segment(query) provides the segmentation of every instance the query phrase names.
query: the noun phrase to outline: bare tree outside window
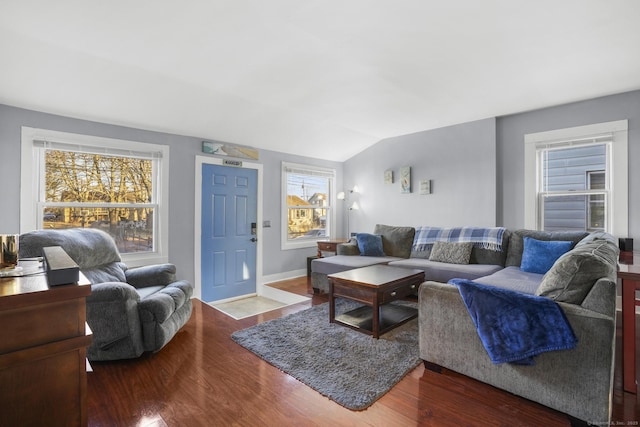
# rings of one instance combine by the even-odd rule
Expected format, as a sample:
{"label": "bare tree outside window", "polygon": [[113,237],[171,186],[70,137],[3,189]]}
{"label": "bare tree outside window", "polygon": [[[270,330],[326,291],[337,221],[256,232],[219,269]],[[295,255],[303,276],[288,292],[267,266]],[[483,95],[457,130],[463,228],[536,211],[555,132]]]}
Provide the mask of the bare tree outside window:
{"label": "bare tree outside window", "polygon": [[122,253],[153,251],[153,219],[156,206],[153,202],[153,161],[148,159],[48,149],[45,152],[45,200],[43,204],[43,223],[45,228],[57,228],[91,227],[101,229],[112,235]]}

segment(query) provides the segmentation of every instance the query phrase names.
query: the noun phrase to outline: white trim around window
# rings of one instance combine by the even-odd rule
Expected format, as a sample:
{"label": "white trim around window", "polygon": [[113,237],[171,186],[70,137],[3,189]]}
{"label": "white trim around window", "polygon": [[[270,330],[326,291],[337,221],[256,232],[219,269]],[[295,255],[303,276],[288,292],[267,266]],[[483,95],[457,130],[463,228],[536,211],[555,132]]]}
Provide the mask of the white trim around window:
{"label": "white trim around window", "polygon": [[624,237],[628,236],[628,124],[627,120],[616,121],[529,134],[525,135],[524,192],[524,228],[538,229],[540,224],[539,216],[541,211],[538,199],[540,180],[540,169],[538,165],[538,149],[545,148],[567,146],[571,144],[582,144],[597,140],[605,136],[611,141],[609,155],[610,180],[609,185],[611,201],[609,199],[608,227],[607,232],[615,236]]}
{"label": "white trim around window", "polygon": [[155,250],[151,252],[121,254],[123,260],[129,267],[168,262],[168,202],[169,180],[169,146],[93,136],[26,127],[22,127],[21,144],[21,169],[20,232],[23,233],[41,228],[43,225],[38,206],[44,194],[40,170],[44,160],[44,155],[41,149],[44,145],[74,146],[80,149],[84,147],[92,152],[117,155],[130,155],[134,157],[154,158],[159,160],[157,161],[155,202],[158,206],[155,220],[154,241]]}

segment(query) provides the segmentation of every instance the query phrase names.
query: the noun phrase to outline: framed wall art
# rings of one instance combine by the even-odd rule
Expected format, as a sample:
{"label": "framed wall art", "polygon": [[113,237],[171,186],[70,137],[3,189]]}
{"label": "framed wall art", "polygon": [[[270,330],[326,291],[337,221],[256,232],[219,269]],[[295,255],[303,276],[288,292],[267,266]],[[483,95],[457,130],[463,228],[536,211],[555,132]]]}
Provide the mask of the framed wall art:
{"label": "framed wall art", "polygon": [[411,167],[409,166],[404,166],[400,168],[400,177],[401,193],[411,193]]}
{"label": "framed wall art", "polygon": [[384,172],[384,183],[387,184],[392,184],[393,182],[393,170],[389,169]]}

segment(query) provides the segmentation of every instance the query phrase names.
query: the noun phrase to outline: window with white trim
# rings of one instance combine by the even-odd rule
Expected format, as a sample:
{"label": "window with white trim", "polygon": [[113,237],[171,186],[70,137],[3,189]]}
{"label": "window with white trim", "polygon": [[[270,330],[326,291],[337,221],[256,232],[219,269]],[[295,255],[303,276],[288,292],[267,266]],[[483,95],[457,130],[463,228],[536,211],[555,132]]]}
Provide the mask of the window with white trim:
{"label": "window with white trim", "polygon": [[525,135],[525,227],[541,230],[566,230],[605,231],[615,235],[627,236],[628,227],[628,210],[627,121],[618,121]]}
{"label": "window with white trim", "polygon": [[316,246],[316,242],[327,238],[335,234],[335,197],[334,192],[335,170],[306,165],[282,162],[282,249],[289,249]]}
{"label": "window with white trim", "polygon": [[113,237],[124,261],[132,265],[166,261],[167,255],[166,233],[167,207],[161,201],[166,199],[169,148],[167,146],[27,128],[23,128],[22,153],[22,165],[23,187],[21,193],[21,230],[25,231],[33,229],[94,228],[105,231]]}

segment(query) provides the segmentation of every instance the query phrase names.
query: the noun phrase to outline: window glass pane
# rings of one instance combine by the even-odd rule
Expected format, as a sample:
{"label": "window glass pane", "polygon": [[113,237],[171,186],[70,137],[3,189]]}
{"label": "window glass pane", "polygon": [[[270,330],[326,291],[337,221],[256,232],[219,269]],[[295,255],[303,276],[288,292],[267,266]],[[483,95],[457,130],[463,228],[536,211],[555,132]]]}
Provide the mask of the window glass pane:
{"label": "window glass pane", "polygon": [[587,175],[587,171],[592,171],[597,170],[602,171],[606,170],[606,144],[596,144],[598,145],[573,147],[554,150],[545,150],[542,159],[542,191],[571,191],[584,190],[588,188]]}
{"label": "window glass pane", "polygon": [[328,235],[327,215],[330,208],[329,201],[330,178],[289,172],[286,177],[288,221],[288,239],[301,239],[308,238],[313,239]]}
{"label": "window glass pane", "polygon": [[49,202],[107,202],[130,203],[148,203],[152,201],[152,161],[143,159],[119,157],[54,150],[45,150],[45,200]]}
{"label": "window glass pane", "polygon": [[560,196],[544,196],[544,230],[548,231],[561,230],[586,230],[586,213],[588,196],[584,195],[571,195],[569,196],[564,195]]}
{"label": "window glass pane", "polygon": [[113,237],[120,253],[149,252],[154,250],[153,227],[154,208],[116,208],[102,207],[98,208],[70,207],[57,207],[46,207],[43,216],[43,226],[47,229],[82,228],[95,228],[105,231]]}
{"label": "window glass pane", "polygon": [[[153,160],[73,152],[60,150],[45,150],[45,208],[43,212],[43,228],[60,228],[89,227],[101,229],[113,236],[121,253],[144,252],[154,252],[153,217],[154,207],[145,206],[135,207],[136,204],[146,204],[153,203]],[[110,207],[110,203],[131,205],[124,207]],[[105,207],[95,207],[96,203],[105,204]],[[77,206],[85,202],[88,206]],[[65,203],[75,203],[65,207]],[[56,206],[46,205],[55,202]]]}
{"label": "window glass pane", "polygon": [[544,230],[548,231],[561,230],[581,230],[593,231],[605,229],[605,215],[606,199],[605,194],[593,194],[591,195],[549,195],[543,196],[544,202]]}
{"label": "window glass pane", "polygon": [[589,189],[605,189],[606,182],[605,179],[605,171],[590,171],[588,173]]}

